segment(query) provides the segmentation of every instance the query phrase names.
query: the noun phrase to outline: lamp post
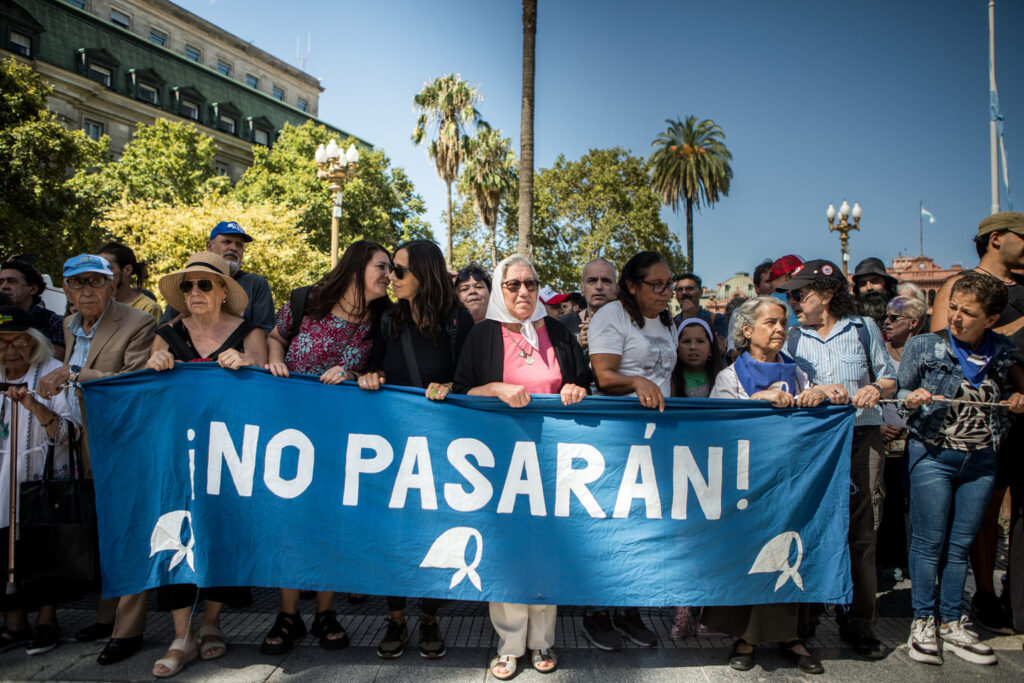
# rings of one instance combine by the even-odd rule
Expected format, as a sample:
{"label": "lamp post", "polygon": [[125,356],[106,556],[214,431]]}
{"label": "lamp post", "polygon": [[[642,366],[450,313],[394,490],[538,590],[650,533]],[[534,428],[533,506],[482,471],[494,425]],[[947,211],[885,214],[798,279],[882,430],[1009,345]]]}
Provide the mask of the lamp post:
{"label": "lamp post", "polygon": [[326,146],[321,144],[315,152],[315,158],[318,179],[329,179],[333,202],[331,229],[331,269],[336,266],[338,258],[338,246],[339,224],[342,213],[342,202],[344,185],[355,177],[356,165],[359,159],[359,153],[354,145],[350,145],[347,151],[342,151],[334,138]]}
{"label": "lamp post", "polygon": [[[849,235],[850,231],[859,229],[859,224],[862,212],[858,202],[851,208],[845,199],[838,211],[839,223],[835,222],[837,211],[833,204],[829,204],[826,215],[830,231],[838,231],[840,235],[842,258],[842,266],[844,276],[848,275],[849,249]],[[847,219],[852,216],[853,220],[852,225]]]}

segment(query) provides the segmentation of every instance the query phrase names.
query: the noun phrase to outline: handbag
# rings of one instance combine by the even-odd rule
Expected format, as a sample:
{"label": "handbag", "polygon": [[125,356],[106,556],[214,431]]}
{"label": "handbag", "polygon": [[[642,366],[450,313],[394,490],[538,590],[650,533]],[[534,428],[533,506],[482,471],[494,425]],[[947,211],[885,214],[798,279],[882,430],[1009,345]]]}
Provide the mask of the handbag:
{"label": "handbag", "polygon": [[19,549],[17,571],[21,580],[54,579],[91,582],[99,578],[99,556],[97,522],[93,481],[82,477],[83,468],[77,439],[73,433],[69,443],[72,461],[72,476],[68,479],[53,479],[54,445],[48,449],[41,480],[21,483],[20,491]]}

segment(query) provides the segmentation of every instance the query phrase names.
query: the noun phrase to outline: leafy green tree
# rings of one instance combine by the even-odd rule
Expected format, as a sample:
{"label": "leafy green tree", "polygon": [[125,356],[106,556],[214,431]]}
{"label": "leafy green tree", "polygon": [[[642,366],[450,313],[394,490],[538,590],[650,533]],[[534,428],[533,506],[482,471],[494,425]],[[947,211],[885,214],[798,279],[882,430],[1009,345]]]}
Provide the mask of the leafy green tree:
{"label": "leafy green tree", "polygon": [[479,92],[456,74],[448,74],[424,85],[423,89],[413,97],[413,102],[419,114],[412,138],[417,146],[427,138],[428,129],[435,129],[436,137],[430,141],[427,149],[430,159],[434,161],[437,172],[447,188],[448,241],[447,255],[450,262],[453,255],[453,229],[452,184],[457,182],[468,136],[468,126],[487,126],[475,106],[481,98]]}
{"label": "leafy green tree", "polygon": [[37,268],[50,274],[59,273],[60,264],[71,255],[94,248],[101,234],[93,225],[97,210],[92,197],[77,191],[76,180],[108,157],[108,141],[95,142],[81,132],[67,130],[47,107],[46,100],[52,90],[36,72],[13,59],[0,60],[0,257],[23,253],[38,254]]}
{"label": "leafy green tree", "polygon": [[540,170],[536,177],[533,240],[533,261],[545,283],[557,289],[577,289],[582,265],[591,259],[601,257],[620,267],[635,253],[645,250],[657,251],[664,256],[674,272],[684,264],[678,239],[660,218],[660,200],[650,187],[648,163],[620,148],[591,150],[577,161],[570,161],[560,154],[552,168]]}
{"label": "leafy green tree", "polygon": [[496,247],[496,229],[501,200],[507,191],[516,185],[516,159],[511,147],[511,140],[501,136],[501,130],[480,127],[473,138],[469,139],[467,145],[467,157],[464,171],[460,179],[459,193],[464,196],[472,196],[475,212],[488,231],[491,262],[497,264]]}
{"label": "leafy green tree", "polygon": [[688,116],[685,121],[668,119],[669,128],[658,135],[651,145],[656,148],[650,158],[652,169],[652,185],[664,204],[677,213],[680,203],[684,204],[686,215],[687,253],[692,268],[694,264],[693,225],[693,209],[712,205],[728,194],[733,173],[730,164],[732,157],[724,142],[725,134],[714,121],[707,119],[699,121],[696,116]]}
{"label": "leafy green tree", "polygon": [[523,0],[523,50],[521,128],[520,134],[521,156],[519,168],[518,227],[518,252],[526,257],[531,254],[532,242],[534,195],[534,137],[533,133],[535,77],[535,52],[537,17],[537,0]]}
{"label": "leafy green tree", "polygon": [[[254,147],[254,162],[235,187],[235,196],[246,203],[269,201],[285,205],[297,211],[298,222],[313,247],[325,251],[329,248],[332,201],[328,181],[317,178],[314,156],[317,147],[328,142],[332,135],[324,126],[308,121],[297,127],[287,123],[272,147]],[[382,149],[360,151],[355,178],[346,184],[343,197],[343,212],[339,228],[339,243],[345,244],[361,237],[377,240],[390,248],[405,240],[431,236],[430,226],[422,219],[426,207],[402,167],[390,167],[390,160]],[[357,141],[349,137],[341,146],[345,148]]]}
{"label": "leafy green tree", "polygon": [[230,178],[218,175],[212,163],[218,149],[213,138],[203,133],[191,122],[174,122],[158,117],[153,124],[138,123],[132,138],[125,146],[121,157],[118,161],[108,164],[93,179],[93,189],[104,206],[110,206],[119,201],[135,203],[196,205],[207,195],[225,194],[230,188]]}

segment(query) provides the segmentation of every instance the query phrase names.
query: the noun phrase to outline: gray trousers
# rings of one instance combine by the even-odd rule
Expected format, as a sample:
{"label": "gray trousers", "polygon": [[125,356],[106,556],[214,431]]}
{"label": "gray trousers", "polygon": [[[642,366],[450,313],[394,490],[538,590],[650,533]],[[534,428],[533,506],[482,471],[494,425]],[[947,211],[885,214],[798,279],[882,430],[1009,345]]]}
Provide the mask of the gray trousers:
{"label": "gray trousers", "polygon": [[884,498],[884,447],[879,426],[854,427],[851,460],[851,479],[849,543],[853,597],[848,614],[849,623],[854,626],[869,626],[875,622],[875,602],[877,589],[876,556],[877,533],[881,519],[882,502]]}

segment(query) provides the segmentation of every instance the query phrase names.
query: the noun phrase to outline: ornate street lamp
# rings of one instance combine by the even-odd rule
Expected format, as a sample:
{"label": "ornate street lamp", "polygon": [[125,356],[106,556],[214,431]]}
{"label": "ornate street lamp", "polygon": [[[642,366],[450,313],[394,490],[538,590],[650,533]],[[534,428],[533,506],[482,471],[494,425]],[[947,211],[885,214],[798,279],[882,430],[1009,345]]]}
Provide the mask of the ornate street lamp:
{"label": "ornate street lamp", "polygon": [[347,151],[342,151],[336,140],[332,139],[325,147],[322,143],[315,152],[315,161],[317,165],[317,178],[329,180],[333,201],[333,206],[331,228],[331,269],[336,266],[338,258],[338,246],[339,224],[342,213],[343,188],[346,183],[355,177],[357,163],[359,159],[359,153],[354,145],[350,145]]}
{"label": "ornate street lamp", "polygon": [[[849,231],[858,230],[862,211],[859,203],[855,203],[852,209],[845,199],[838,211],[839,223],[835,222],[837,212],[833,204],[829,204],[826,215],[830,231],[838,231],[840,235],[842,258],[842,266],[844,276],[848,275],[849,249]],[[853,220],[852,225],[847,219],[852,216]]]}

